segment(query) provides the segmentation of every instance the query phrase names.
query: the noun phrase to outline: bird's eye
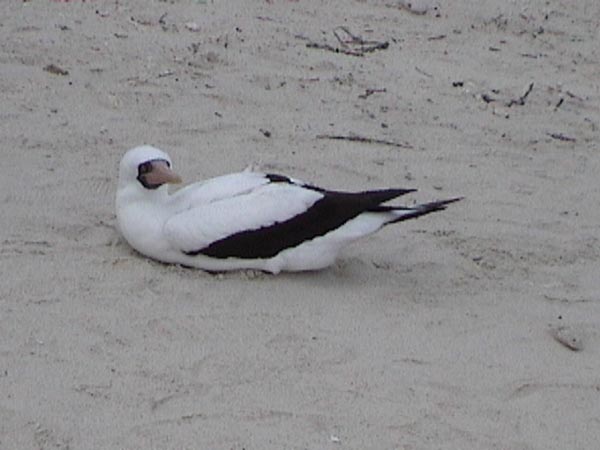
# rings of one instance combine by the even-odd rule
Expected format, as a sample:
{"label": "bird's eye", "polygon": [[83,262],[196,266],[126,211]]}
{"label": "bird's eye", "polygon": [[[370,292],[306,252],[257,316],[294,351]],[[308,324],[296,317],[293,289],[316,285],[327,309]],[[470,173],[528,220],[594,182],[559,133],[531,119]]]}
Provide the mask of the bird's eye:
{"label": "bird's eye", "polygon": [[148,173],[152,171],[152,163],[150,162],[144,162],[138,166],[138,174],[141,175]]}

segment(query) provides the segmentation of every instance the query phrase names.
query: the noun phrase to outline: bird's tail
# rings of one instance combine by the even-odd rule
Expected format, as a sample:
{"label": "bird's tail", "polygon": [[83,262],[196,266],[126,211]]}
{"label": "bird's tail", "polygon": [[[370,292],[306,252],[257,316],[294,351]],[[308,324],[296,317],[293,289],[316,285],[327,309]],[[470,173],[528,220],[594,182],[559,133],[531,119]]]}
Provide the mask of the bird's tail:
{"label": "bird's tail", "polygon": [[422,216],[435,212],[445,210],[446,206],[462,199],[462,197],[458,197],[456,198],[448,199],[416,205],[412,207],[400,207],[390,206],[381,208],[389,208],[389,211],[393,213],[395,217],[386,224],[395,223],[416,218]]}

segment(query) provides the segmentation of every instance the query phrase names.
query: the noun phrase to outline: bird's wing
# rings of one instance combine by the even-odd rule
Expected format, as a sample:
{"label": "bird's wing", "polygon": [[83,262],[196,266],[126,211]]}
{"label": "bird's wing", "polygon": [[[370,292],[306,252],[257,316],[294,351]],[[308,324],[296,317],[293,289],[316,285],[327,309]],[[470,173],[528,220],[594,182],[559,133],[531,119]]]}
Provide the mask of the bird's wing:
{"label": "bird's wing", "polygon": [[393,219],[394,215],[389,214],[389,208],[380,206],[384,202],[413,191],[409,189],[388,189],[350,193],[327,191],[277,174],[264,174],[265,184],[233,196],[194,206],[176,214],[165,223],[164,232],[171,245],[188,255],[203,255],[216,258],[271,258],[286,249],[294,247],[334,230],[365,211],[384,212],[386,218]]}
{"label": "bird's wing", "polygon": [[246,171],[217,177],[204,181],[191,184],[176,192],[171,197],[177,211],[181,211],[218,201],[241,195],[247,194],[260,187],[270,183],[269,177],[262,173]]}
{"label": "bird's wing", "polygon": [[[171,245],[189,255],[204,254],[215,257],[223,257],[234,256],[250,258],[257,257],[266,257],[263,248],[267,243],[257,239],[256,232],[251,239],[244,239],[245,234],[261,230],[268,233],[269,228],[281,223],[285,223],[307,211],[312,205],[325,196],[321,192],[291,183],[274,182],[266,177],[266,184],[237,193],[231,197],[224,196],[226,189],[220,186],[213,190],[213,200],[208,203],[199,203],[171,217],[164,226],[164,232]],[[219,247],[218,250],[210,246],[227,241],[226,248]]]}

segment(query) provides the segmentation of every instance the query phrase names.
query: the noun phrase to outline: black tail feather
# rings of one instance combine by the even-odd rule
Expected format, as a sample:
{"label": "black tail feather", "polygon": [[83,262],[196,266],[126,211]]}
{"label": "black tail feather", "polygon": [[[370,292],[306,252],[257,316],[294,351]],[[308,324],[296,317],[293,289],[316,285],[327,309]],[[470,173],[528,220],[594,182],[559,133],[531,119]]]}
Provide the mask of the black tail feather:
{"label": "black tail feather", "polygon": [[446,206],[463,199],[463,197],[454,198],[417,205],[413,207],[390,207],[389,210],[406,211],[406,213],[387,223],[395,223],[416,218],[428,214],[446,209]]}

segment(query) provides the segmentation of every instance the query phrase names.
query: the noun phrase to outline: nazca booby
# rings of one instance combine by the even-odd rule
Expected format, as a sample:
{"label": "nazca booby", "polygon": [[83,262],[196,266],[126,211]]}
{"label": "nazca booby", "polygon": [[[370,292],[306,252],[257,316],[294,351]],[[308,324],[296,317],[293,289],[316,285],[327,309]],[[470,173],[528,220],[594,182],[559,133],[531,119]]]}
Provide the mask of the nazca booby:
{"label": "nazca booby", "polygon": [[281,175],[248,171],[230,174],[191,184],[172,194],[168,193],[168,184],[181,182],[181,178],[173,171],[170,157],[163,151],[151,146],[145,145],[128,150],[120,162],[118,188],[116,196],[116,212],[119,229],[128,243],[140,253],[159,261],[194,267],[210,271],[223,271],[241,269],[255,269],[269,272],[315,270],[331,265],[342,248],[352,241],[375,232],[385,225],[419,217],[443,209],[457,198],[410,206],[387,206],[385,202],[413,191],[415,189],[384,189],[350,193],[327,190]]}

